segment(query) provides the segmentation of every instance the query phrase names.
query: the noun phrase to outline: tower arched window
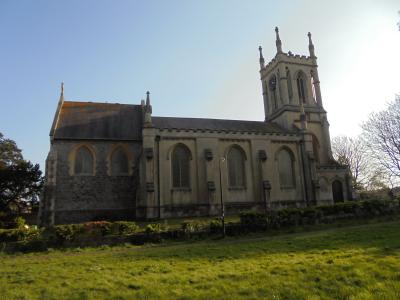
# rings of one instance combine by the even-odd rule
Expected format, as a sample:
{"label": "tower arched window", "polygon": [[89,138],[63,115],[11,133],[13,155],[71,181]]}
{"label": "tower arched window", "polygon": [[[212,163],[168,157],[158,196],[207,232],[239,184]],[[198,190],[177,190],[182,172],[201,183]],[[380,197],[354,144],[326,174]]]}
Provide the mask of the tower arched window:
{"label": "tower arched window", "polygon": [[297,89],[300,103],[306,103],[307,96],[306,89],[306,77],[303,72],[299,72],[296,79],[297,83]]}
{"label": "tower arched window", "polygon": [[293,154],[287,149],[281,149],[278,154],[277,160],[278,160],[279,179],[281,188],[292,188],[295,186],[294,165],[294,161]]}
{"label": "tower arched window", "polygon": [[186,146],[182,145],[177,145],[174,149],[172,155],[172,170],[173,188],[190,188],[190,158],[191,160],[190,150]]}
{"label": "tower arched window", "polygon": [[227,157],[228,169],[228,181],[229,187],[238,188],[244,188],[246,184],[245,183],[245,157],[243,151],[237,147],[232,147],[228,153]]}
{"label": "tower arched window", "polygon": [[269,92],[271,101],[271,104],[274,109],[277,109],[278,105],[277,92],[277,77],[274,75],[272,75],[269,80],[268,85]]}
{"label": "tower arched window", "polygon": [[114,175],[127,175],[129,172],[129,161],[127,155],[124,150],[120,147],[119,147],[115,150],[114,150],[111,156],[111,174]]}
{"label": "tower arched window", "polygon": [[81,146],[81,147],[77,149],[75,156],[74,167],[74,174],[79,175],[93,175],[94,173],[94,159],[91,151],[85,146]]}

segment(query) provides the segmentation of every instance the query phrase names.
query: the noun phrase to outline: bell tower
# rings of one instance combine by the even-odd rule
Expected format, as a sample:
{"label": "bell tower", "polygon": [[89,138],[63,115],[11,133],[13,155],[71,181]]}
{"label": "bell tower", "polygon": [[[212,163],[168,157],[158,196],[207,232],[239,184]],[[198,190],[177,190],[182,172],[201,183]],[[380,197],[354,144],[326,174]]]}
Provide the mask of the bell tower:
{"label": "bell tower", "polygon": [[261,77],[265,116],[265,122],[274,122],[291,131],[296,130],[306,133],[312,138],[312,153],[317,163],[327,164],[332,158],[329,130],[329,125],[322,101],[318,71],[317,59],[310,32],[308,38],[309,56],[295,55],[290,52],[285,53],[282,49],[282,42],[279,35],[279,30],[277,26],[275,29],[276,37],[276,52],[275,56],[269,63],[265,64],[261,46],[259,48],[260,77]]}

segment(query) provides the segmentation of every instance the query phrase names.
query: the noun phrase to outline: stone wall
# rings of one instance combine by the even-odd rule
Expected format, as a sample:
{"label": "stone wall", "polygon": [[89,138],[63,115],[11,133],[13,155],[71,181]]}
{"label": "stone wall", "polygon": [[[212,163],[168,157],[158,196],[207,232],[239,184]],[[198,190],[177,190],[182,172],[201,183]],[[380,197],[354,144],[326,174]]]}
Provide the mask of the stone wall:
{"label": "stone wall", "polygon": [[[90,141],[59,141],[57,140],[53,142],[51,151],[57,152],[57,166],[55,174],[56,179],[54,206],[54,221],[56,224],[63,223],[71,223],[102,219],[135,219],[135,211],[136,197],[138,185],[138,160],[141,154],[141,144],[132,142]],[[94,150],[95,158],[95,173],[93,176],[87,175],[77,175],[71,174],[71,165],[74,162],[70,160],[71,152],[81,145],[86,145]],[[119,176],[111,176],[109,169],[109,160],[110,153],[117,145],[120,145],[126,148],[129,153],[129,162],[130,174]]]}

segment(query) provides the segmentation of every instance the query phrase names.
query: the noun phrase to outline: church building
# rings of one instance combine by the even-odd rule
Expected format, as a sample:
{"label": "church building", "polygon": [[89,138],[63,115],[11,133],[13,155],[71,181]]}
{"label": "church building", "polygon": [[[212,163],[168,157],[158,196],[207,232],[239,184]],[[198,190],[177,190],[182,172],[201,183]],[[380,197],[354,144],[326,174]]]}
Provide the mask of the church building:
{"label": "church building", "polygon": [[323,107],[315,53],[310,33],[308,33],[309,56],[301,56],[283,52],[279,32],[276,27],[276,55],[269,63],[265,63],[261,46],[259,61],[265,116],[265,121],[250,121],[192,118],[161,117],[153,116],[149,92],[139,105],[108,103],[65,101],[63,87],[50,133],[50,149],[46,162],[46,181],[40,205],[39,220],[42,225],[82,222],[96,220],[136,220],[219,215],[223,206],[227,215],[251,210],[260,212],[291,207],[302,207],[330,204],[352,198],[349,169],[337,163],[332,156],[327,114]]}

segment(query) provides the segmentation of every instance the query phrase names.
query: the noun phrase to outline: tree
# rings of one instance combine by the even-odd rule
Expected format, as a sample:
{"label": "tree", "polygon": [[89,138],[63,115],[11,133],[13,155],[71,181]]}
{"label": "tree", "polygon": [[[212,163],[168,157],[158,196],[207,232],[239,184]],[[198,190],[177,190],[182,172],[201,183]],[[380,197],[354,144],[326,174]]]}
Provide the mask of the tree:
{"label": "tree", "polygon": [[41,191],[43,184],[43,177],[38,164],[34,165],[29,161],[24,160],[21,151],[13,140],[7,139],[0,132],[0,211],[8,213],[13,212],[16,210],[20,212],[23,208],[34,205],[38,203],[38,197]]}
{"label": "tree", "polygon": [[0,169],[2,169],[13,164],[16,164],[24,159],[23,158],[21,151],[13,140],[4,138],[4,136],[0,131]]}
{"label": "tree", "polygon": [[395,100],[387,105],[387,109],[370,115],[368,120],[362,125],[364,138],[366,142],[366,145],[373,158],[380,163],[380,164],[388,174],[389,177],[400,179],[400,96],[396,96]]}
{"label": "tree", "polygon": [[367,181],[367,174],[369,165],[366,145],[360,137],[353,138],[344,136],[339,136],[332,139],[332,149],[333,155],[339,164],[344,165],[348,165],[350,169],[352,177],[352,183],[353,189],[358,190],[363,188]]}

